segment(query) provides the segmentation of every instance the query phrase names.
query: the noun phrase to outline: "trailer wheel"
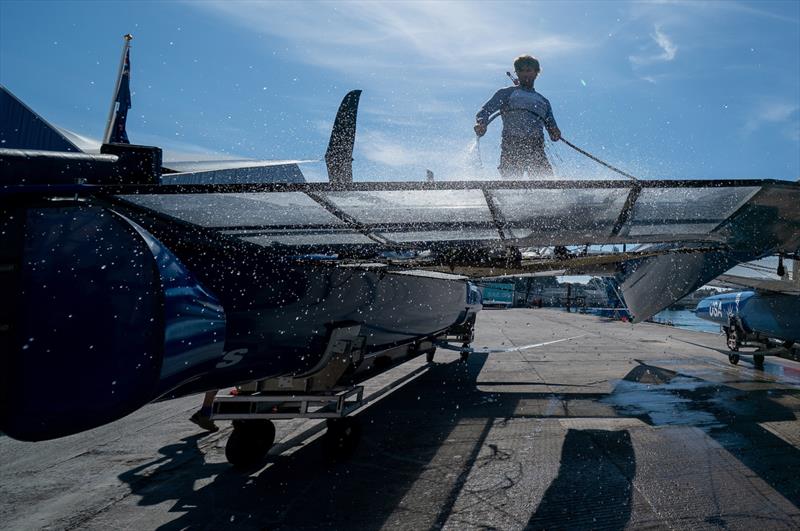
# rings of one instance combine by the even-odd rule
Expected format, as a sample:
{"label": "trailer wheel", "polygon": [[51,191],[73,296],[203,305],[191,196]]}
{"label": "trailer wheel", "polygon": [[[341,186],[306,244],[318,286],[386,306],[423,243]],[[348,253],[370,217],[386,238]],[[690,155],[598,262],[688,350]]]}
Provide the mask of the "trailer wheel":
{"label": "trailer wheel", "polygon": [[730,350],[735,352],[739,350],[740,345],[740,341],[737,327],[734,323],[733,325],[725,329],[726,335],[726,342],[729,349]]}
{"label": "trailer wheel", "polygon": [[729,357],[729,361],[732,365],[736,365],[738,364],[740,359],[740,355],[739,354],[731,353],[733,354],[729,354],[728,359]]}
{"label": "trailer wheel", "polygon": [[266,454],[274,442],[275,436],[275,425],[269,420],[259,419],[255,420],[233,420],[233,430],[226,444],[225,454],[229,463],[236,467],[248,467],[258,463]]}
{"label": "trailer wheel", "polygon": [[327,431],[325,435],[324,441],[326,452],[331,459],[336,460],[340,460],[348,457],[353,453],[359,442],[361,433],[361,427],[359,421],[353,417],[343,417],[327,419]]}
{"label": "trailer wheel", "polygon": [[763,369],[764,368],[764,364],[765,358],[764,354],[754,354],[753,356],[753,360],[755,368],[759,369]]}

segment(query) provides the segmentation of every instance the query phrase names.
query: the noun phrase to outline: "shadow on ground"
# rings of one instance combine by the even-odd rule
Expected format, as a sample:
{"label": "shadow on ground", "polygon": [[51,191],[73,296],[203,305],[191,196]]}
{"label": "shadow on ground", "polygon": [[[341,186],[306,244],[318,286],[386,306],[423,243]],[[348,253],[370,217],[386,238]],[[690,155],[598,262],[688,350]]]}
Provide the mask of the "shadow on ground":
{"label": "shadow on ground", "polygon": [[[756,423],[768,420],[795,420],[794,412],[774,401],[776,391],[743,392],[641,363],[610,394],[486,393],[478,390],[475,383],[486,359],[486,354],[474,354],[467,363],[433,364],[428,372],[360,414],[363,431],[362,442],[349,460],[335,464],[328,461],[320,438],[288,456],[271,457],[270,466],[253,476],[236,471],[225,464],[208,464],[197,447],[198,436],[161,449],[161,458],[121,474],[143,506],[170,503],[175,517],[160,529],[207,528],[267,529],[330,528],[378,529],[386,525],[437,529],[457,515],[456,503],[470,472],[485,456],[487,434],[503,420],[521,416],[517,404],[524,399],[558,400],[567,404],[571,401],[609,401],[619,416],[640,418],[654,425],[683,416],[685,425],[700,421],[706,432],[794,504],[800,504],[796,471],[800,469],[800,452]],[[631,483],[637,467],[629,431],[570,430],[563,441],[560,470],[540,501],[529,501],[537,508],[518,526],[593,528],[592,515],[603,514],[602,528],[623,528],[631,517]],[[497,488],[507,488],[520,478],[509,476]],[[492,522],[475,521],[469,523],[476,527],[493,528]],[[497,447],[488,458],[497,458]],[[442,461],[443,452],[453,459]]]}
{"label": "shadow on ground", "polygon": [[528,524],[527,529],[623,529],[631,517],[632,497],[632,483],[636,468],[634,451],[628,431],[590,430],[579,430],[569,429],[562,447],[561,463],[558,475],[547,490],[543,498]]}

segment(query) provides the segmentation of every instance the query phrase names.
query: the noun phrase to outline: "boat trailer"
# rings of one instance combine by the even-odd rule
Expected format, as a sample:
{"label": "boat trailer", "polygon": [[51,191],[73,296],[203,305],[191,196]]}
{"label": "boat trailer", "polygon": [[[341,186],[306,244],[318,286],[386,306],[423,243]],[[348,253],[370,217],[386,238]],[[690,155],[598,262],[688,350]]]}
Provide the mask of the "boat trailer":
{"label": "boat trailer", "polygon": [[[357,323],[345,323],[333,329],[320,362],[305,374],[264,379],[236,385],[229,396],[217,396],[213,402],[211,420],[232,420],[233,430],[226,444],[225,454],[228,462],[237,467],[248,467],[260,462],[274,444],[276,430],[273,420],[306,419],[325,419],[327,429],[324,440],[326,453],[334,460],[349,456],[358,444],[361,428],[354,414],[368,404],[386,396],[391,392],[425,371],[416,371],[383,387],[369,397],[364,397],[364,387],[347,374],[357,372],[374,376],[366,371],[374,367],[379,373],[393,366],[393,360],[411,358],[425,353],[427,363],[433,363],[436,348],[454,341],[461,343],[461,360],[466,362],[470,350],[469,346],[474,338],[475,314],[471,314],[463,323],[454,326],[439,335],[399,346],[371,355],[367,361],[364,355],[366,336],[361,333],[361,325]],[[341,381],[353,381],[342,386]]]}

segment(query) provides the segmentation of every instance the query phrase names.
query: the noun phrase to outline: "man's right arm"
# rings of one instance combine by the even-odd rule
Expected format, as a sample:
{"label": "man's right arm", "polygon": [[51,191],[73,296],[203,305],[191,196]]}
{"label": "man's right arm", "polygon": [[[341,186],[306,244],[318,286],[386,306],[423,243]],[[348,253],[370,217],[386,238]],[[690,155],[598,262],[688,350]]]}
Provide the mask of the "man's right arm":
{"label": "man's right arm", "polygon": [[506,95],[507,89],[501,89],[496,92],[482,107],[476,116],[476,122],[474,129],[478,136],[483,136],[486,131],[489,117],[495,112],[501,109]]}

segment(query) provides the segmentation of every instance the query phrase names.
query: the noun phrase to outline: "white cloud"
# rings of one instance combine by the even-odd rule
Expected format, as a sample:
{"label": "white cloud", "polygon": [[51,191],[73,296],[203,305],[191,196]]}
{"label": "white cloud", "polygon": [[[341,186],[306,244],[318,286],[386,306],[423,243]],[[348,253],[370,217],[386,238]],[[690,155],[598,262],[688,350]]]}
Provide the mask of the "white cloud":
{"label": "white cloud", "polygon": [[[423,178],[427,169],[433,170],[437,180],[465,179],[480,178],[484,172],[477,165],[478,159],[468,142],[461,140],[440,139],[435,145],[411,135],[392,134],[379,130],[365,128],[359,132],[356,142],[354,159],[361,164],[365,162],[380,165],[390,169],[389,174],[383,177],[390,177],[394,174],[410,180]],[[492,167],[485,171],[494,171]]]}
{"label": "white cloud", "polygon": [[796,142],[800,141],[800,121],[796,121],[788,125],[783,131],[784,136],[790,140]]}
{"label": "white cloud", "polygon": [[[420,173],[420,169],[431,168],[439,175],[464,172],[460,154],[472,137],[472,120],[479,106],[505,79],[503,72],[511,69],[513,58],[524,52],[543,58],[544,68],[577,56],[578,51],[590,49],[596,44],[590,35],[556,28],[540,29],[531,24],[533,12],[542,17],[549,4],[453,2],[231,2],[210,1],[187,3],[189,7],[211,11],[214,18],[264,37],[264,54],[276,53],[301,65],[323,68],[342,75],[349,86],[363,88],[367,97],[362,98],[356,146],[362,161],[396,170]],[[478,99],[448,97],[447,93],[464,92],[466,88],[480,88]],[[325,139],[329,133],[319,122],[311,125]],[[383,130],[383,136],[369,131]]]}
{"label": "white cloud", "polygon": [[653,37],[658,45],[662,48],[663,52],[658,58],[665,61],[672,61],[675,57],[677,51],[677,47],[671,41],[668,36],[661,31],[657,26],[655,29],[655,34]]}
{"label": "white cloud", "polygon": [[420,155],[414,150],[412,150],[381,132],[380,131],[362,131],[358,140],[359,144],[358,150],[367,160],[392,167],[396,167],[413,164],[421,159]]}
{"label": "white cloud", "polygon": [[772,103],[763,105],[761,108],[762,119],[767,122],[781,122],[785,121],[798,110],[798,104],[794,103],[785,103]]}
{"label": "white cloud", "polygon": [[333,120],[315,120],[312,124],[315,131],[325,137],[329,137],[331,133],[333,126]]}
{"label": "white cloud", "polygon": [[222,2],[215,1],[189,4],[205,9],[209,9],[255,31],[281,37],[295,45],[289,50],[305,63],[345,72],[365,75],[388,70],[401,70],[429,78],[433,72],[446,72],[450,75],[469,69],[474,77],[475,68],[501,64],[507,69],[513,56],[526,52],[551,58],[565,55],[587,47],[588,40],[558,32],[536,32],[536,37],[525,37],[532,33],[526,19],[509,13],[510,8],[519,10],[526,6],[511,4],[502,9],[491,3],[413,2],[386,2],[360,1],[329,3],[305,2],[290,3],[278,2]]}
{"label": "white cloud", "polygon": [[437,148],[426,145],[414,145],[413,140],[396,135],[391,135],[377,130],[365,129],[359,132],[356,149],[369,161],[387,165],[391,167],[412,166],[429,166],[445,159],[452,158],[452,146],[443,145]]}
{"label": "white cloud", "polygon": [[668,62],[674,60],[677,54],[678,48],[668,36],[663,32],[659,26],[655,26],[654,32],[651,36],[654,42],[660,49],[660,53],[652,53],[644,55],[633,55],[629,56],[629,61],[635,66],[641,66],[661,62]]}
{"label": "white cloud", "polygon": [[791,140],[796,140],[800,139],[800,125],[798,122],[798,111],[800,111],[800,106],[797,102],[777,101],[763,102],[756,106],[750,114],[741,130],[745,135],[749,135],[765,127],[773,127],[780,131],[786,137]]}
{"label": "white cloud", "polygon": [[704,1],[698,0],[651,0],[637,2],[633,4],[639,10],[653,8],[684,9],[707,14],[711,16],[717,16],[722,12],[731,12],[737,14],[742,14],[759,17],[794,24],[798,24],[800,21],[798,18],[775,13],[766,9],[760,9],[750,4],[729,0],[724,1],[714,0],[708,0]]}

